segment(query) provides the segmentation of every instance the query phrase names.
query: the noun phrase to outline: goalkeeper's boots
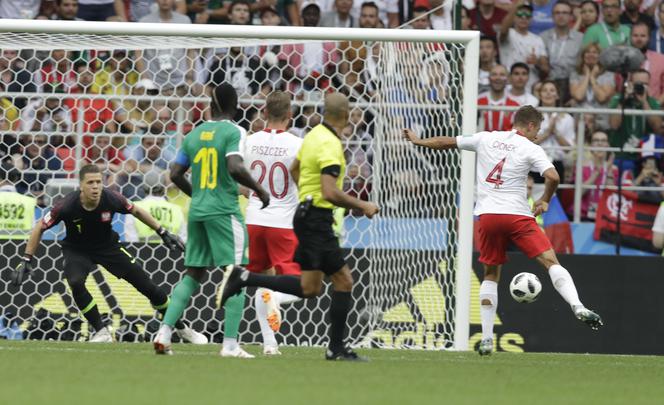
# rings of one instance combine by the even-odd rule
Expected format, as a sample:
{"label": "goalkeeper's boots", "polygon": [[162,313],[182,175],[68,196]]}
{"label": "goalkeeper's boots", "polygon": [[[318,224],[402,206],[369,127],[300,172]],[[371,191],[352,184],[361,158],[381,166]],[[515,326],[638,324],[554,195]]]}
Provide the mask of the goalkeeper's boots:
{"label": "goalkeeper's boots", "polygon": [[328,348],[325,355],[326,360],[335,361],[363,362],[368,362],[369,360],[367,357],[361,356],[348,347],[344,347],[344,348],[340,350],[334,351],[332,349]]}
{"label": "goalkeeper's boots", "polygon": [[255,356],[251,354],[250,354],[244,350],[238,345],[233,349],[227,349],[226,347],[222,347],[220,354],[223,357],[231,357],[249,359],[255,358]]}
{"label": "goalkeeper's boots", "polygon": [[587,324],[591,329],[596,330],[603,326],[602,318],[596,313],[586,308],[581,305],[573,306],[573,311],[577,319],[578,319]]}
{"label": "goalkeeper's boots", "polygon": [[493,350],[493,339],[491,338],[485,338],[487,339],[482,339],[480,343],[478,348],[478,352],[480,356],[491,355],[491,354]]}
{"label": "goalkeeper's boots", "polygon": [[261,297],[267,308],[267,321],[270,328],[275,332],[279,331],[282,319],[279,306],[276,301],[274,293],[271,291],[263,288]]}
{"label": "goalkeeper's boots", "polygon": [[194,330],[190,327],[185,325],[183,329],[176,329],[176,333],[183,341],[188,342],[194,344],[200,345],[209,344],[208,340],[206,336]]}
{"label": "goalkeeper's boots", "polygon": [[112,333],[108,327],[104,327],[98,331],[91,336],[89,340],[89,342],[94,343],[111,343],[114,341]]}
{"label": "goalkeeper's boots", "polygon": [[157,355],[172,355],[173,353],[171,347],[171,328],[165,325],[162,325],[154,339],[153,344],[154,350]]}
{"label": "goalkeeper's boots", "polygon": [[224,306],[226,301],[232,296],[238,294],[244,286],[244,283],[248,275],[248,271],[240,266],[227,266],[226,273],[229,275],[227,275],[220,302],[220,307]]}

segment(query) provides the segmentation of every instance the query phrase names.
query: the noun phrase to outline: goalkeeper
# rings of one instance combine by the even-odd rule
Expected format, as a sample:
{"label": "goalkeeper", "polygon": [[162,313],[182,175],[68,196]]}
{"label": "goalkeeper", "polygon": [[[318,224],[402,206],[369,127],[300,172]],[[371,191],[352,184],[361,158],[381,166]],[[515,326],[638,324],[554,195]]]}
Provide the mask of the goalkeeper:
{"label": "goalkeeper", "polygon": [[[113,213],[131,214],[157,232],[167,247],[172,250],[183,250],[184,246],[180,239],[167,231],[146,211],[135,205],[116,192],[105,189],[102,184],[102,172],[97,165],[87,165],[82,167],[79,173],[80,189],[68,194],[61,200],[41,219],[32,231],[21,262],[11,274],[12,285],[20,286],[33,270],[32,259],[44,231],[64,220],[66,228],[66,235],[61,245],[64,258],[64,274],[76,303],[81,312],[95,331],[89,342],[113,342],[111,330],[103,325],[97,305],[85,285],[86,278],[96,264],[101,265],[116,277],[124,279],[148,299],[157,311],[164,313],[169,303],[169,298],[160,288],[156,286],[127,250],[119,244],[119,235],[111,229]],[[206,344],[208,338],[177,321],[176,330],[181,338],[192,343]]]}

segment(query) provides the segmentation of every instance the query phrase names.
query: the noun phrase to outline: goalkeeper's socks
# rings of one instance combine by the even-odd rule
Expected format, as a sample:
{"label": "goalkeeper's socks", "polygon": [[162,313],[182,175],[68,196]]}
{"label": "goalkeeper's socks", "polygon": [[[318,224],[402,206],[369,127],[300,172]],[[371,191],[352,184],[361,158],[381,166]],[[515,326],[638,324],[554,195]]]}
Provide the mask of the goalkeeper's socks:
{"label": "goalkeeper's socks", "polygon": [[242,318],[243,311],[245,306],[245,289],[243,288],[238,294],[230,297],[226,302],[224,306],[225,313],[224,318],[224,347],[228,348],[226,343],[228,339],[234,339],[236,343],[239,332],[239,328]]}
{"label": "goalkeeper's socks", "polygon": [[171,301],[165,313],[163,323],[172,327],[176,325],[177,322],[181,317],[188,304],[191,297],[201,284],[192,277],[188,275],[185,275],[175,288],[171,296]]}
{"label": "goalkeeper's socks", "polygon": [[[262,294],[263,290],[259,288],[256,292],[254,299],[255,303],[256,313],[259,323],[264,346],[269,346],[274,347],[278,346],[273,330],[270,327],[267,319],[268,313],[267,303],[263,299]],[[278,300],[277,295],[282,295],[282,293],[275,292],[271,292],[275,300]]]}
{"label": "goalkeeper's socks", "polygon": [[580,300],[572,278],[568,271],[560,265],[552,265],[548,271],[551,280],[554,287],[557,291],[568,304],[573,307],[583,305]]}
{"label": "goalkeeper's socks", "polygon": [[252,286],[263,287],[288,294],[294,295],[299,297],[303,297],[303,293],[299,277],[291,276],[278,276],[257,274],[246,271],[247,277],[243,285]]}
{"label": "goalkeeper's socks", "polygon": [[[488,280],[484,280],[481,284],[479,292],[481,321],[482,327],[482,339],[493,339],[493,330],[498,301],[497,282]],[[488,300],[490,304],[482,303]]]}
{"label": "goalkeeper's socks", "polygon": [[347,292],[333,291],[330,308],[329,349],[336,353],[344,349],[344,339],[347,316],[350,310],[351,304],[351,292]]}

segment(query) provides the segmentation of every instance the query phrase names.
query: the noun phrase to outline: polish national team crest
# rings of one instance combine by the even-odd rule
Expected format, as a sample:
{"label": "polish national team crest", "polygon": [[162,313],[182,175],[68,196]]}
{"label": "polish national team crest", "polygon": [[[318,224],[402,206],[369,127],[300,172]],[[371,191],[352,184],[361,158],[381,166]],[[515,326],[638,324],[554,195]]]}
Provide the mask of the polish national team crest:
{"label": "polish national team crest", "polygon": [[104,222],[110,222],[111,220],[111,214],[109,211],[105,211],[101,213],[101,221]]}

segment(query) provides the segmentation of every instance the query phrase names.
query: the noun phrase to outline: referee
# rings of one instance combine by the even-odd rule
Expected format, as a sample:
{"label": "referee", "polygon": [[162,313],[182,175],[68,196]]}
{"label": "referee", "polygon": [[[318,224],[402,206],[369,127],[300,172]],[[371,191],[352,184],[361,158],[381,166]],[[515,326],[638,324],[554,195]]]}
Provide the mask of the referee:
{"label": "referee", "polygon": [[[114,213],[131,214],[157,232],[167,247],[172,250],[185,250],[181,240],[167,231],[145,210],[135,205],[118,193],[105,189],[102,185],[102,173],[97,165],[85,165],[79,171],[80,190],[73,191],[60,200],[39,222],[32,231],[21,262],[11,274],[12,285],[19,287],[32,271],[32,258],[38,246],[44,231],[64,220],[66,227],[66,236],[62,243],[62,250],[64,258],[64,275],[70,287],[74,300],[82,313],[95,331],[89,342],[113,342],[112,334],[109,329],[103,325],[97,305],[85,285],[86,278],[96,264],[101,265],[116,277],[124,279],[146,297],[159,312],[165,312],[169,302],[168,296],[154,283],[127,250],[119,244],[119,235],[110,227]],[[176,326],[181,338],[194,343],[203,344],[207,343],[207,337],[194,331],[180,322]]]}
{"label": "referee", "polygon": [[324,276],[329,276],[333,286],[330,314],[329,343],[326,360],[367,361],[344,344],[346,320],[351,307],[351,294],[353,279],[333,229],[333,208],[338,207],[361,210],[370,219],[380,210],[376,204],[349,196],[341,191],[346,165],[340,135],[349,120],[349,103],[347,97],[339,93],[329,93],[325,99],[324,121],[312,129],[305,137],[301,148],[291,168],[291,172],[298,185],[300,202],[293,220],[294,230],[299,242],[294,259],[302,268],[302,278],[287,275],[272,276],[253,273],[236,266],[232,271],[222,295],[221,304],[245,286],[258,286],[306,298],[316,297],[321,294]]}

